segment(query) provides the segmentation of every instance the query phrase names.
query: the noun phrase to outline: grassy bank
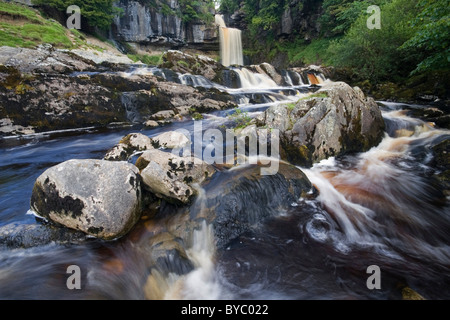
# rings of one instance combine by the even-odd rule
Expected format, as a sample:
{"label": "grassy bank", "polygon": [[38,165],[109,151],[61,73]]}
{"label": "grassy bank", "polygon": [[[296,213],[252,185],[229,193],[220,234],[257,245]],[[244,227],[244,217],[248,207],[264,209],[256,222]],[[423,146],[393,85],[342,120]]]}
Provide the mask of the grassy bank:
{"label": "grassy bank", "polygon": [[0,0],[0,46],[5,46],[31,48],[44,43],[49,43],[56,47],[69,49],[83,44],[83,36],[76,30],[70,31],[56,21],[46,19],[41,16],[38,11],[18,4],[8,3]]}

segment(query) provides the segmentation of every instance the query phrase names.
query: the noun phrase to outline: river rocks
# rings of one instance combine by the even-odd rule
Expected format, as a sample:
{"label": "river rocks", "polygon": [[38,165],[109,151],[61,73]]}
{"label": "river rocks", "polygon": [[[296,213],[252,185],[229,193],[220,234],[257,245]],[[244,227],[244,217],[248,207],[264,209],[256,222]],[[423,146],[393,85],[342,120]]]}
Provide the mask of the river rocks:
{"label": "river rocks", "polygon": [[54,48],[50,45],[42,45],[36,49],[16,48],[4,46],[0,47],[0,65],[8,67],[13,67],[24,73],[65,73],[77,71],[87,71],[95,69],[95,65],[92,61],[80,58],[67,51],[66,52],[52,49]]}
{"label": "river rocks", "polygon": [[82,232],[50,225],[36,224],[21,224],[13,223],[0,227],[0,246],[4,246],[8,248],[29,248],[46,245],[53,243],[60,244],[77,244],[86,240],[87,238],[86,234]]}
{"label": "river rocks", "polygon": [[148,137],[142,134],[138,133],[132,133],[125,137],[105,155],[104,160],[113,161],[126,161],[136,152],[148,150],[153,148],[153,144],[152,140]]}
{"label": "river rocks", "polygon": [[141,195],[140,177],[137,168],[131,164],[94,160],[70,160],[46,170],[36,181],[31,198],[31,207],[36,213],[46,219],[69,228],[81,231],[95,237],[110,240],[123,236],[133,227],[140,217]]}
{"label": "river rocks", "polygon": [[179,148],[180,149],[190,145],[190,139],[185,136],[184,134],[174,131],[171,131],[164,133],[155,137],[151,139],[152,141],[152,145],[156,148],[171,149],[175,149]]}
{"label": "river rocks", "polygon": [[313,189],[312,185],[302,171],[291,165],[280,163],[278,172],[274,175],[261,175],[261,167],[257,165],[243,169],[238,168],[220,176],[220,179],[214,179],[204,187],[203,196],[198,198],[190,211],[198,213],[197,219],[205,219],[213,224],[217,248],[223,249],[232,240],[255,227],[264,220],[270,217],[278,216],[287,210],[292,203],[297,203],[302,196],[307,196]]}
{"label": "river rocks", "polygon": [[[155,115],[162,111],[166,112],[165,119],[159,124],[165,124],[193,112],[204,112],[235,108],[233,96],[215,89],[199,89],[166,80],[150,73],[145,74],[133,74],[122,72],[108,72],[107,67],[98,65],[67,52],[60,52],[2,47],[0,51],[0,136],[35,133],[58,130],[92,127],[106,127],[112,123],[125,123],[142,124],[149,120],[154,120]],[[52,57],[46,60],[45,56]]]}
{"label": "river rocks", "polygon": [[353,88],[342,82],[328,83],[314,94],[309,97],[302,99],[293,107],[281,105],[271,107],[259,117],[259,123],[268,127],[280,130],[280,139],[282,150],[282,158],[299,165],[308,166],[313,163],[332,156],[336,156],[351,152],[361,152],[369,149],[381,141],[384,130],[384,122],[379,108],[373,99],[365,97],[360,88]]}
{"label": "river rocks", "polygon": [[4,67],[0,65],[0,119],[10,119],[2,122],[0,130],[9,135],[14,134],[14,131],[7,128],[18,128],[22,127],[37,132],[106,125],[112,122],[126,122],[126,114],[119,96],[111,90],[91,83],[86,80],[61,74],[24,74],[13,67]]}
{"label": "river rocks", "polygon": [[213,167],[198,159],[193,160],[191,157],[180,157],[173,154],[154,149],[144,152],[142,156],[137,161],[136,165],[142,169],[141,174],[144,183],[149,189],[153,193],[160,197],[173,202],[180,202],[186,204],[190,201],[197,192],[193,184],[200,184],[206,179],[212,176],[216,171]]}
{"label": "river rocks", "polygon": [[161,134],[155,137],[151,138],[140,133],[132,133],[126,136],[106,154],[103,160],[112,161],[128,161],[133,154],[156,148],[167,149],[183,148],[190,144],[190,140],[185,135],[175,131],[170,131]]}
{"label": "river rocks", "polygon": [[161,67],[170,69],[173,71],[185,74],[201,75],[210,80],[215,80],[220,72],[224,70],[224,66],[216,61],[208,57],[201,55],[194,56],[180,51],[170,50],[164,54],[162,58],[163,63]]}

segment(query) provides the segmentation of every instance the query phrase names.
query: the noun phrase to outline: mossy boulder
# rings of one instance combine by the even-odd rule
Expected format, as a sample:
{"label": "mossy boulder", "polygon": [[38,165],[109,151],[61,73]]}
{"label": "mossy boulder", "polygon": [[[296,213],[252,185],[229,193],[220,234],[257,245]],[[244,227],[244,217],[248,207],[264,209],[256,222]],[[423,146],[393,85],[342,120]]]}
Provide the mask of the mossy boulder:
{"label": "mossy boulder", "polygon": [[367,98],[359,88],[352,88],[344,82],[336,82],[324,85],[319,91],[305,98],[299,100],[295,106],[285,105],[272,106],[257,119],[258,124],[268,128],[280,130],[281,157],[297,165],[307,166],[324,159],[349,153],[366,151],[380,142],[383,136],[385,125],[379,108],[372,98]]}
{"label": "mossy boulder", "polygon": [[200,55],[195,56],[179,51],[174,50],[170,50],[164,54],[162,58],[163,62],[161,66],[162,68],[166,68],[179,73],[185,74],[187,73],[195,75],[200,75],[210,80],[214,80],[219,72],[221,72],[224,68],[224,66],[213,59],[206,56]]}

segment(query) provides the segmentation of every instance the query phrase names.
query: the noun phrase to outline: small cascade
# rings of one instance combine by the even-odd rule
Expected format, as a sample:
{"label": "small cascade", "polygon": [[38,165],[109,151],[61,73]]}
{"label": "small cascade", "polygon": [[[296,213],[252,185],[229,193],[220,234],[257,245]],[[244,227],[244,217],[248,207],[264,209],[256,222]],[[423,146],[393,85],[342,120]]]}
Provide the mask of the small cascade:
{"label": "small cascade", "polygon": [[121,99],[122,105],[125,107],[127,119],[132,123],[142,123],[142,118],[138,110],[136,100],[136,94],[133,92],[126,92],[122,94]]}
{"label": "small cascade", "polygon": [[307,74],[310,85],[317,85],[321,83],[321,81],[315,74],[309,73]]}
{"label": "small cascade", "polygon": [[243,51],[241,34],[241,30],[233,28],[228,28],[225,23],[224,19],[222,15],[216,15],[215,18],[216,23],[219,27],[220,40],[221,58],[223,66],[238,65],[244,65],[243,56]]}
{"label": "small cascade", "polygon": [[179,76],[180,83],[186,85],[187,85],[195,87],[201,87],[208,88],[217,87],[215,88],[221,87],[221,86],[212,82],[206,78],[202,76],[187,74],[183,74]]}
{"label": "small cascade", "polygon": [[298,72],[290,70],[284,70],[281,72],[284,80],[288,86],[300,86],[305,85],[301,76]]}
{"label": "small cascade", "polygon": [[254,73],[245,68],[233,68],[232,70],[237,73],[240,81],[241,87],[245,89],[254,88],[260,89],[275,88],[279,86],[268,76],[266,74]]}

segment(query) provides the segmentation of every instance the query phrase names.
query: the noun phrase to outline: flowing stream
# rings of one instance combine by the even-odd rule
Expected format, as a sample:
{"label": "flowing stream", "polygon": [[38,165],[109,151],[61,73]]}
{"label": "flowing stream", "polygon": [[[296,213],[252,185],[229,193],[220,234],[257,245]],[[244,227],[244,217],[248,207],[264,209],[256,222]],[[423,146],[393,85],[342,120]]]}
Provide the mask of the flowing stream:
{"label": "flowing stream", "polygon": [[[407,116],[403,105],[380,102],[387,128],[383,142],[365,153],[323,161],[310,168],[301,168],[320,192],[315,200],[303,198],[286,205],[278,214],[231,242],[226,249],[217,250],[214,244],[214,228],[204,221],[185,234],[183,243],[169,237],[181,226],[189,225],[189,216],[201,215],[206,206],[205,190],[199,187],[199,196],[187,211],[166,204],[153,219],[146,214],[130,234],[114,243],[91,239],[80,244],[66,245],[51,244],[27,249],[0,249],[0,299],[7,299],[336,299],[399,299],[401,286],[409,286],[431,299],[448,299],[450,295],[450,214],[448,202],[436,186],[431,165],[433,158],[430,146],[450,136],[450,131],[436,129],[430,124]],[[0,140],[0,227],[12,224],[36,224],[35,217],[28,213],[34,180],[49,167],[70,159],[99,159],[124,136],[137,128],[101,130],[91,128],[87,130],[58,132]],[[215,84],[202,77],[189,75],[178,75],[178,82],[194,86],[212,87],[229,92],[250,116],[255,116],[274,104],[296,101],[307,93],[309,85],[304,85],[302,78],[285,74],[287,87],[279,87],[270,78],[236,67],[241,84],[238,89]],[[151,137],[166,131],[185,129],[194,134],[194,121],[185,121],[154,129],[140,129],[142,133]],[[78,265],[82,271],[82,290],[69,291],[66,286],[68,265]],[[368,290],[366,268],[376,264],[382,271],[382,290]],[[230,110],[205,115],[203,130],[219,127],[227,123]],[[183,258],[162,254],[154,243],[167,243],[166,253],[182,245]],[[216,175],[212,182],[219,185],[243,167]],[[164,75],[162,69],[141,67],[129,71]]]}

